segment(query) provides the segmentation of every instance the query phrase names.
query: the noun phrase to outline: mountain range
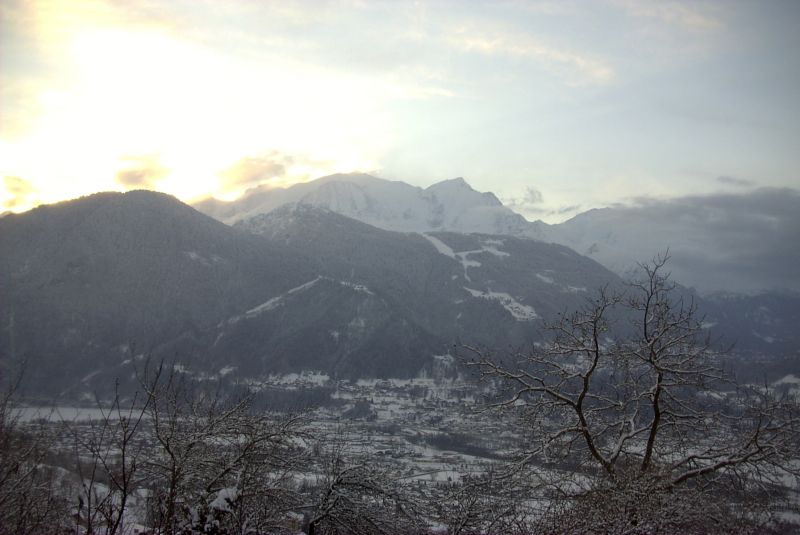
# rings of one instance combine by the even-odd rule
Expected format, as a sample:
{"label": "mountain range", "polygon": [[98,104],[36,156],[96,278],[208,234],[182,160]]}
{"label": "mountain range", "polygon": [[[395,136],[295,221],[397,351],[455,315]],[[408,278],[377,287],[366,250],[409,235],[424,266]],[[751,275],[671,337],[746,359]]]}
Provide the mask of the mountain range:
{"label": "mountain range", "polygon": [[386,180],[364,174],[336,174],[286,188],[258,187],[250,190],[238,201],[230,202],[207,199],[194,205],[198,210],[228,224],[233,224],[251,217],[267,213],[286,204],[297,203],[320,207],[383,229],[404,232],[450,231],[464,233],[472,232],[538,238],[544,238],[546,225],[540,222],[532,223],[503,205],[494,194],[477,192],[469,186],[462,177],[443,181],[424,189],[403,182]]}
{"label": "mountain range", "polygon": [[[233,224],[220,222],[167,195],[153,192],[103,193],[0,218],[0,370],[6,372],[19,361],[27,362],[26,378],[33,391],[78,398],[119,380],[131,382],[147,359],[179,361],[199,376],[226,375],[241,379],[302,370],[318,370],[337,377],[408,377],[429,371],[437,356],[451,354],[464,343],[503,350],[528,346],[539,340],[544,322],[582,305],[596,288],[624,284],[618,275],[566,246],[531,237],[548,226],[529,224],[490,195],[473,191],[463,180],[448,181],[424,190],[364,176],[339,175],[285,195],[288,201],[269,209],[268,192],[258,193],[265,204],[223,204],[207,203],[200,207]],[[747,296],[726,294],[702,300],[710,332],[736,342],[739,350],[778,355],[797,350],[800,340],[794,326],[800,318],[798,300],[792,296]],[[406,203],[379,196],[380,191],[404,190]]]}
{"label": "mountain range", "polygon": [[800,292],[800,280],[796,268],[800,263],[800,225],[800,194],[796,190],[761,189],[747,194],[681,198],[668,201],[641,199],[631,205],[589,210],[559,224],[548,225],[541,221],[529,221],[502,204],[494,194],[475,191],[461,178],[442,181],[425,189],[364,174],[338,174],[285,188],[256,187],[236,201],[226,202],[210,199],[194,204],[198,210],[230,225],[269,212],[288,203],[298,203],[321,207],[384,229],[402,232],[424,232],[445,231],[516,236],[565,245],[597,261],[618,274],[625,275],[640,262],[645,262],[668,250],[672,258],[670,266],[675,278],[706,295],[718,292],[755,294],[773,290]]}

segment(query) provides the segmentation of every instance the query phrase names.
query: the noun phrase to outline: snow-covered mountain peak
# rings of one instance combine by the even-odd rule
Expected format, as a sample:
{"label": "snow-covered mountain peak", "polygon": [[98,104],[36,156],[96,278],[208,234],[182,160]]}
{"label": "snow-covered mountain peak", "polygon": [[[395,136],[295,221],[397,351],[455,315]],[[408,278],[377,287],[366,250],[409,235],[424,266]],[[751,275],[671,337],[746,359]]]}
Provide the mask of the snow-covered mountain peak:
{"label": "snow-covered mountain peak", "polygon": [[325,176],[307,183],[308,184],[318,183],[323,184],[334,182],[347,182],[357,184],[366,184],[382,182],[392,182],[387,180],[364,173],[336,173],[334,174]]}
{"label": "snow-covered mountain peak", "polygon": [[428,187],[427,190],[433,190],[454,189],[456,188],[467,189],[471,191],[475,191],[466,181],[463,177],[455,177],[457,178],[448,179],[438,182]]}
{"label": "snow-covered mountain peak", "polygon": [[402,182],[386,180],[366,174],[332,174],[307,183],[298,184],[285,189],[253,190],[240,199],[230,203],[200,203],[198,209],[229,224],[233,224],[263,214],[269,213],[286,203],[305,204],[320,207],[383,229],[404,232],[424,232],[445,230],[468,233],[505,234],[541,238],[540,228],[503,205],[494,194],[477,192],[461,177],[440,182],[425,189]]}
{"label": "snow-covered mountain peak", "polygon": [[472,206],[503,206],[494,194],[490,192],[483,193],[476,191],[461,177],[456,178],[439,182],[428,187],[425,192],[437,199],[442,199],[448,204],[452,206],[459,205],[463,206],[467,205]]}

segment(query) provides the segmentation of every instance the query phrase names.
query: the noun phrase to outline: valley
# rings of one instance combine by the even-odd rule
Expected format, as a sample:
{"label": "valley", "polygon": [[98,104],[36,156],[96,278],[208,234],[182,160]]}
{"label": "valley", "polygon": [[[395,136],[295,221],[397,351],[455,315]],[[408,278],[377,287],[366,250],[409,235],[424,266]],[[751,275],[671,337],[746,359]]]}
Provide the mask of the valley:
{"label": "valley", "polygon": [[[15,466],[43,467],[19,477],[31,493],[7,499],[43,503],[55,523],[74,517],[85,533],[143,533],[252,527],[253,533],[324,530],[342,524],[352,533],[396,533],[488,533],[556,522],[580,528],[588,518],[579,511],[603,488],[602,507],[629,508],[634,495],[658,496],[642,510],[650,521],[672,517],[677,526],[702,521],[710,507],[721,509],[725,524],[758,521],[779,531],[791,525],[798,502],[797,417],[800,295],[775,289],[764,293],[704,293],[671,278],[666,252],[624,276],[562,244],[542,238],[545,227],[522,221],[490,194],[475,193],[463,179],[422,190],[364,175],[335,175],[282,192],[258,191],[242,204],[203,206],[226,222],[215,220],[168,196],[153,192],[105,193],[0,218],[0,322],[0,365],[7,389],[2,414],[9,477],[16,478]],[[698,477],[709,490],[679,484]]]}

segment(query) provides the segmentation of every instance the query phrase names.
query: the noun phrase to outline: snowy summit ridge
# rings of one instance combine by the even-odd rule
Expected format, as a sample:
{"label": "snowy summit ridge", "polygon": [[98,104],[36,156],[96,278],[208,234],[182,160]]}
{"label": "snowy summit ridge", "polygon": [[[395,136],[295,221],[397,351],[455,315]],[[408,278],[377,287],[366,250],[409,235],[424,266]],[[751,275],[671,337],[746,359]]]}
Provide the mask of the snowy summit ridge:
{"label": "snowy summit ridge", "polygon": [[423,233],[440,232],[471,233],[532,239],[564,245],[595,260],[619,274],[626,275],[642,261],[646,261],[668,249],[672,257],[670,268],[675,280],[707,294],[723,291],[758,294],[768,291],[800,291],[796,270],[798,250],[784,245],[799,242],[797,215],[800,205],[800,193],[793,190],[759,189],[747,194],[689,197],[588,210],[562,223],[549,225],[539,221],[529,221],[503,204],[493,193],[476,191],[461,177],[442,181],[425,188],[363,174],[336,174],[286,188],[256,187],[234,202],[208,200],[195,205],[198,210],[227,224],[239,223],[258,234],[263,216],[284,205],[306,205],[327,210],[384,230]]}
{"label": "snowy summit ridge", "polygon": [[537,224],[531,223],[502,204],[494,194],[475,191],[462,177],[442,181],[423,189],[403,182],[386,180],[365,174],[336,174],[286,188],[255,188],[239,199],[228,203],[214,200],[203,201],[196,206],[199,210],[225,223],[233,224],[258,215],[266,214],[285,204],[306,204],[329,210],[383,229],[404,232],[452,231],[457,232],[513,235],[540,238]]}

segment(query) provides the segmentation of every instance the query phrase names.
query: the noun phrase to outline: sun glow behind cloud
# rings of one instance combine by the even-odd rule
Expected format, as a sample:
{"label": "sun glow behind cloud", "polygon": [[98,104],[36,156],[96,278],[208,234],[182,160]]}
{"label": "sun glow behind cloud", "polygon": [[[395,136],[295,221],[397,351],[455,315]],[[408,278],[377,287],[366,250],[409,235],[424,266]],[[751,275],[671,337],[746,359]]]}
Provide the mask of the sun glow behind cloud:
{"label": "sun glow behind cloud", "polygon": [[282,186],[336,172],[364,171],[422,186],[463,175],[474,188],[521,202],[530,186],[542,192],[544,200],[525,214],[553,222],[579,211],[650,193],[672,197],[741,186],[715,180],[720,176],[747,177],[752,187],[796,185],[797,91],[800,76],[795,59],[797,6],[784,3],[768,11],[747,3],[679,0],[606,0],[598,2],[462,2],[443,0],[413,2],[193,0],[119,2],[115,0],[8,0],[0,3],[0,213],[104,190],[148,187],[172,193],[186,201],[209,195],[231,200],[253,185]]}
{"label": "sun glow behind cloud", "polygon": [[[82,17],[63,18],[70,11],[40,7],[34,14],[38,24],[38,42],[52,56],[57,55],[67,75],[31,89],[36,91],[37,119],[26,131],[14,137],[4,136],[0,151],[0,174],[39,180],[38,200],[47,202],[105,189],[118,177],[146,176],[147,170],[131,166],[131,160],[151,158],[159,161],[159,171],[147,183],[117,179],[116,187],[123,190],[135,185],[151,187],[188,199],[211,193],[221,197],[235,196],[253,183],[232,184],[219,174],[242,158],[272,152],[284,154],[291,163],[283,167],[281,175],[270,177],[275,185],[301,181],[330,172],[373,169],[390,138],[390,122],[379,110],[386,89],[366,80],[273,57],[230,57],[200,43],[177,38],[170,29],[157,25],[130,25],[114,19],[106,10],[84,9]],[[16,204],[15,210],[30,207]]]}

